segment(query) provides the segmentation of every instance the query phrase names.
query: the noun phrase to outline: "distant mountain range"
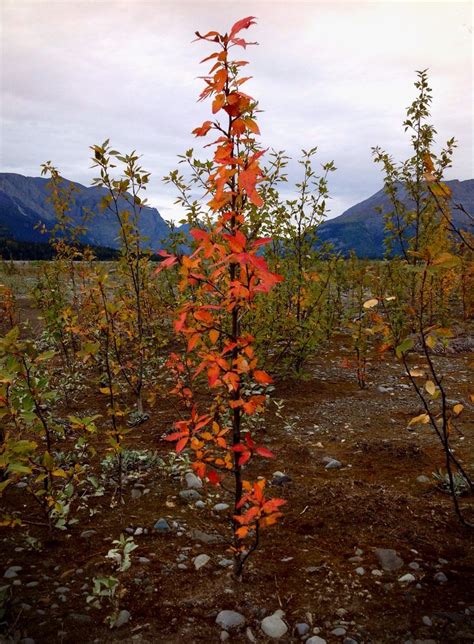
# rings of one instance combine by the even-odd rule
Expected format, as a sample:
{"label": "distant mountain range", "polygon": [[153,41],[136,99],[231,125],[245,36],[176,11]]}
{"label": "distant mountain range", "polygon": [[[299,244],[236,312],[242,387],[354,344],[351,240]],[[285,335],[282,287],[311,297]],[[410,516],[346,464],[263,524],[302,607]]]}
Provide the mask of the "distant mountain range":
{"label": "distant mountain range", "polygon": [[[37,224],[44,224],[49,231],[55,224],[54,210],[49,201],[48,179],[24,176],[12,173],[0,173],[0,238],[26,242],[47,242],[47,237],[36,228]],[[321,241],[332,243],[336,250],[347,256],[352,249],[359,257],[380,258],[384,252],[384,222],[383,213],[390,212],[390,201],[381,189],[369,198],[353,206],[341,215],[322,224],[317,231]],[[95,215],[81,241],[88,245],[112,248],[119,248],[118,225],[113,212],[100,212],[100,201],[107,192],[104,188],[84,186],[75,182],[75,204],[69,214],[76,223],[81,224],[83,212],[90,211]],[[142,235],[148,239],[147,244],[152,250],[158,250],[170,232],[169,228],[156,208],[144,207],[141,214],[140,227]],[[474,179],[462,181],[455,180],[446,182],[452,192],[452,204],[461,203],[470,214],[474,215]],[[453,208],[453,219],[456,225],[473,228],[467,216]],[[376,210],[381,207],[382,214]],[[127,208],[125,202],[121,206]]]}
{"label": "distant mountain range", "polygon": [[[9,238],[24,242],[47,242],[48,235],[42,234],[36,227],[38,223],[45,225],[48,230],[52,229],[56,220],[53,206],[48,200],[50,193],[47,187],[49,180],[44,178],[28,177],[11,173],[0,173],[0,237]],[[101,213],[100,206],[101,199],[108,193],[105,188],[87,187],[75,182],[74,203],[72,210],[67,213],[77,225],[81,225],[83,214],[89,211],[95,215],[88,225],[87,231],[81,240],[86,245],[119,248],[119,226],[114,214],[107,210]],[[143,236],[148,239],[147,245],[154,250],[159,248],[162,240],[169,235],[169,227],[156,209],[151,207],[143,207],[140,217],[140,229]],[[122,209],[129,208],[124,199],[120,205]]]}

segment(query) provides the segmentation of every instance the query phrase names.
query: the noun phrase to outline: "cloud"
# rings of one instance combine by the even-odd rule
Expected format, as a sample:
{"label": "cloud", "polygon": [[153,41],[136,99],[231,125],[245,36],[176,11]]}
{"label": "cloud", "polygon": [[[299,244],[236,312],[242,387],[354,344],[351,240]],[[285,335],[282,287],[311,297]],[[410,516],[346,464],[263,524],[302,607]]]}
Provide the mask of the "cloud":
{"label": "cloud", "polygon": [[[249,92],[260,99],[263,146],[286,150],[295,158],[301,149],[318,145],[318,161],[334,160],[338,170],[330,178],[333,216],[381,187],[381,175],[371,159],[370,147],[379,144],[398,158],[405,158],[409,152],[402,125],[405,109],[415,96],[415,70],[429,67],[434,96],[432,112],[440,143],[453,135],[461,141],[449,177],[472,178],[472,102],[471,5],[467,2],[284,2],[259,0],[249,3],[216,2],[89,0],[2,0],[0,17],[3,27],[0,63],[2,95],[0,169],[37,176],[41,162],[51,159],[67,177],[88,184],[95,173],[90,168],[88,146],[110,137],[114,147],[126,151],[137,150],[143,155],[143,164],[152,174],[148,199],[169,217],[178,217],[173,189],[160,181],[177,164],[177,155],[196,144],[189,132],[207,117],[208,106],[195,102],[202,83],[197,77],[207,71],[197,63],[206,53],[206,45],[191,42],[195,30],[224,29],[246,14],[256,14],[259,20],[252,35],[261,45],[245,51],[254,79],[248,84]],[[296,161],[289,169],[290,186],[299,176]]]}

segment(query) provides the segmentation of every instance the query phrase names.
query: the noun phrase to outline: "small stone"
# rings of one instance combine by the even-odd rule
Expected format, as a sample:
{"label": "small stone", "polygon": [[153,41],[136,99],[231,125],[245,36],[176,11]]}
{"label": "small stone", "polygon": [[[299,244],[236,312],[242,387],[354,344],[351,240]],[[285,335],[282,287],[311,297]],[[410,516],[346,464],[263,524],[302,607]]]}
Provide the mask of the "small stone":
{"label": "small stone", "polygon": [[221,542],[224,539],[219,535],[213,534],[209,534],[197,529],[191,530],[191,536],[193,540],[201,542],[207,544],[212,544]]}
{"label": "small stone", "polygon": [[131,491],[131,495],[132,499],[139,499],[142,495],[142,494],[141,490],[134,488]]}
{"label": "small stone", "polygon": [[397,570],[402,567],[404,562],[398,555],[394,549],[388,549],[376,548],[375,553],[383,570],[388,571],[393,571]]}
{"label": "small stone", "polygon": [[56,587],[55,592],[62,594],[70,592],[70,588],[65,586],[61,586],[57,588]]}
{"label": "small stone", "polygon": [[199,509],[204,509],[206,506],[205,502],[201,500],[197,500],[195,504],[195,507]]}
{"label": "small stone", "polygon": [[226,631],[238,628],[244,626],[246,622],[246,618],[241,614],[235,611],[231,610],[223,610],[218,613],[216,620],[216,624],[218,625]]}
{"label": "small stone", "polygon": [[408,564],[408,566],[409,568],[416,571],[420,569],[420,565],[415,561],[413,561]]}
{"label": "small stone", "polygon": [[38,586],[39,584],[39,582],[37,581],[30,581],[32,582],[28,582],[26,585],[27,588],[33,588]]}
{"label": "small stone", "polygon": [[185,476],[185,479],[188,490],[196,489],[200,489],[203,487],[203,483],[201,479],[195,474],[192,472],[187,472]]}
{"label": "small stone", "polygon": [[220,636],[220,641],[224,642],[228,640],[230,636],[229,637],[229,633],[225,631],[221,631]]}
{"label": "small stone", "polygon": [[253,644],[254,644],[258,641],[250,628],[251,627],[247,627],[246,632],[247,639]]}
{"label": "small stone", "polygon": [[154,529],[162,533],[169,532],[171,529],[166,519],[162,518],[160,518],[154,525]]}
{"label": "small stone", "polygon": [[233,565],[233,560],[224,558],[220,560],[219,559],[218,565],[222,567],[229,567]]}
{"label": "small stone", "polygon": [[306,644],[327,644],[325,639],[322,638],[318,636],[313,636],[306,640]]}
{"label": "small stone", "polygon": [[138,562],[141,564],[145,565],[150,563],[151,561],[149,558],[142,556],[138,558]]}
{"label": "small stone", "polygon": [[197,500],[201,499],[201,495],[194,489],[189,489],[185,490],[182,490],[179,494],[180,498],[187,502],[197,501]]}
{"label": "small stone", "polygon": [[142,527],[137,527],[134,532],[135,537],[136,536],[140,536],[142,535],[144,531]]}
{"label": "small stone", "polygon": [[346,637],[348,638],[344,638],[343,643],[344,644],[358,644],[357,640],[353,639],[354,638]]}
{"label": "small stone", "polygon": [[333,469],[339,469],[342,467],[342,463],[339,461],[335,459],[332,459],[326,464],[325,468],[326,470]]}
{"label": "small stone", "polygon": [[9,579],[10,579],[14,578],[18,576],[17,573],[21,571],[23,567],[19,566],[11,566],[6,570],[4,574],[4,578]]}
{"label": "small stone", "polygon": [[429,627],[433,626],[432,625],[432,621],[429,616],[423,616],[422,619],[423,624]]}
{"label": "small stone", "polygon": [[417,477],[416,481],[421,484],[425,484],[430,483],[430,478],[425,475],[421,475]]}
{"label": "small stone", "polygon": [[343,637],[346,633],[346,629],[341,626],[338,626],[332,630],[331,633],[337,637]]}
{"label": "small stone", "polygon": [[193,561],[196,570],[198,570],[204,566],[210,561],[210,557],[208,555],[204,554],[199,554]]}
{"label": "small stone", "polygon": [[308,634],[310,630],[310,626],[306,623],[297,623],[295,627],[295,631],[297,635],[301,637]]}
{"label": "small stone", "polygon": [[346,633],[346,629],[342,627],[337,627],[331,631],[332,634],[338,637],[341,637],[345,635]]}
{"label": "small stone", "polygon": [[129,622],[131,616],[128,610],[121,610],[119,613],[114,625],[117,629]]}
{"label": "small stone", "polygon": [[377,569],[373,569],[371,572],[372,575],[377,577],[381,577],[383,574],[383,572]]}
{"label": "small stone", "polygon": [[393,391],[393,387],[383,385],[379,385],[377,388],[379,392],[383,393],[387,393]]}
{"label": "small stone", "polygon": [[363,567],[359,567],[355,569],[355,571],[358,575],[363,576],[365,573],[365,569]]}
{"label": "small stone", "polygon": [[417,580],[416,579],[414,575],[410,573],[408,573],[402,576],[398,579],[399,583],[406,584],[412,583]]}
{"label": "small stone", "polygon": [[439,572],[434,575],[434,580],[438,583],[443,584],[447,582],[448,580],[447,576],[443,572]]}
{"label": "small stone", "polygon": [[89,624],[93,622],[93,619],[88,615],[76,613],[71,613],[68,615],[68,619],[72,619],[71,620],[81,624]]}
{"label": "small stone", "polygon": [[28,484],[24,481],[21,481],[17,483],[16,486],[18,489],[22,489],[26,488]]}
{"label": "small stone", "polygon": [[87,529],[89,530],[85,530],[80,534],[80,538],[85,539],[90,539],[96,534],[97,534],[96,530],[92,529]]}
{"label": "small stone", "polygon": [[357,556],[361,556],[365,553],[364,552],[362,549],[358,548],[355,551],[355,555]]}
{"label": "small stone", "polygon": [[228,504],[224,503],[218,503],[213,507],[213,511],[218,512],[222,512],[228,510],[230,506]]}
{"label": "small stone", "polygon": [[269,637],[274,639],[278,639],[284,636],[288,630],[288,627],[282,619],[282,611],[277,611],[272,615],[264,618],[261,622],[261,627],[264,633]]}

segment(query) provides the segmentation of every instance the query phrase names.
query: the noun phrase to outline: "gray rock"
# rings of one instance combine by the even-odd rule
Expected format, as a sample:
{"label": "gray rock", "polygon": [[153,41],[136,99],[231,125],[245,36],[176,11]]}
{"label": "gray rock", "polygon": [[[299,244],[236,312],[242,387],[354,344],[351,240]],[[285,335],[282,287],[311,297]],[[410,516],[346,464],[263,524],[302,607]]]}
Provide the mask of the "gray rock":
{"label": "gray rock", "polygon": [[169,532],[171,529],[166,519],[162,518],[160,518],[154,525],[154,529],[162,533]]}
{"label": "gray rock", "polygon": [[195,474],[192,472],[187,472],[185,476],[185,478],[186,484],[188,489],[200,489],[203,487],[203,483],[201,479]]}
{"label": "gray rock", "polygon": [[231,610],[223,610],[218,613],[216,620],[216,624],[225,630],[230,630],[239,628],[245,625],[246,619],[243,615],[235,611]]}
{"label": "gray rock", "polygon": [[322,638],[318,636],[312,636],[306,640],[306,644],[327,644],[325,639]]}
{"label": "gray rock", "polygon": [[89,530],[85,530],[80,534],[80,538],[85,539],[90,539],[96,534],[97,534],[96,530],[92,529],[87,529]]}
{"label": "gray rock", "polygon": [[88,615],[77,613],[71,613],[68,615],[68,619],[69,619],[76,622],[76,623],[85,624],[89,624],[93,622],[93,619]]}
{"label": "gray rock", "polygon": [[365,573],[365,569],[363,567],[359,567],[355,569],[355,571],[358,575],[363,576]]}
{"label": "gray rock", "polygon": [[57,588],[56,587],[55,592],[62,594],[70,592],[70,588],[66,586],[61,586]]}
{"label": "gray rock", "polygon": [[332,634],[338,637],[341,637],[345,635],[346,633],[346,629],[342,627],[337,627],[331,631]]}
{"label": "gray rock", "polygon": [[393,571],[397,570],[403,566],[404,562],[398,555],[394,549],[388,549],[376,548],[375,553],[381,566],[383,570],[388,571]]}
{"label": "gray rock", "polygon": [[295,627],[295,632],[297,635],[301,637],[308,634],[310,630],[310,626],[306,623],[297,623]]}
{"label": "gray rock", "polygon": [[383,393],[387,393],[393,391],[393,387],[383,385],[379,385],[377,388],[379,392]]}
{"label": "gray rock", "polygon": [[28,582],[26,585],[27,588],[33,588],[39,586],[39,582],[37,581],[30,581],[32,582]]}
{"label": "gray rock", "polygon": [[179,494],[180,498],[185,501],[188,502],[196,501],[201,499],[201,495],[194,489],[190,489],[186,490],[182,490]]}
{"label": "gray rock", "polygon": [[226,631],[221,631],[220,636],[220,641],[223,642],[227,641],[229,638],[230,637],[228,632]]}
{"label": "gray rock", "polygon": [[142,556],[138,558],[138,562],[145,565],[150,563],[152,561],[149,558]]}
{"label": "gray rock", "polygon": [[11,566],[5,571],[4,576],[4,578],[9,579],[11,579],[17,577],[18,575],[17,573],[21,571],[23,567],[14,565],[15,566]]}
{"label": "gray rock", "polygon": [[416,481],[421,484],[426,484],[431,482],[429,477],[428,477],[425,475],[421,475],[417,477]]}
{"label": "gray rock", "polygon": [[353,639],[354,638],[346,637],[348,638],[344,638],[343,643],[344,644],[358,644],[357,640]]}
{"label": "gray rock", "polygon": [[218,565],[222,567],[229,567],[233,565],[233,560],[225,558],[219,560]]}
{"label": "gray rock", "polygon": [[131,616],[128,610],[121,610],[119,613],[114,625],[117,629],[129,622]]}
{"label": "gray rock", "polygon": [[429,627],[431,627],[433,623],[429,616],[423,616],[422,619],[423,624]]}
{"label": "gray rock", "polygon": [[201,500],[197,500],[195,504],[195,507],[199,509],[204,509],[206,506],[205,502]]}
{"label": "gray rock", "polygon": [[282,619],[284,612],[279,610],[272,615],[264,618],[261,623],[261,628],[264,633],[269,637],[274,639],[278,639],[284,636],[288,632],[288,627]]}
{"label": "gray rock", "polygon": [[409,563],[408,566],[410,569],[415,570],[415,571],[420,569],[420,565],[415,561],[413,561]]}
{"label": "gray rock", "polygon": [[247,639],[253,644],[254,644],[258,641],[257,640],[250,627],[247,627],[246,632]]}
{"label": "gray rock", "polygon": [[142,494],[141,490],[134,488],[131,491],[131,498],[135,500],[140,498],[142,495]]}
{"label": "gray rock", "polygon": [[335,459],[333,459],[328,462],[327,463],[325,467],[326,470],[333,469],[339,469],[342,467],[342,463],[339,461]]}
{"label": "gray rock", "polygon": [[191,530],[191,537],[193,540],[201,542],[207,544],[213,544],[222,542],[223,538],[219,535],[213,534],[209,534],[197,529]]}
{"label": "gray rock", "polygon": [[228,510],[230,506],[228,504],[224,503],[219,503],[215,505],[214,504],[213,511],[218,512],[222,512]]}
{"label": "gray rock", "polygon": [[434,575],[434,580],[438,583],[443,584],[447,582],[448,580],[447,576],[443,572],[439,572]]}
{"label": "gray rock", "polygon": [[195,557],[193,561],[195,569],[198,570],[204,566],[210,561],[210,557],[205,554],[201,554],[196,557]]}

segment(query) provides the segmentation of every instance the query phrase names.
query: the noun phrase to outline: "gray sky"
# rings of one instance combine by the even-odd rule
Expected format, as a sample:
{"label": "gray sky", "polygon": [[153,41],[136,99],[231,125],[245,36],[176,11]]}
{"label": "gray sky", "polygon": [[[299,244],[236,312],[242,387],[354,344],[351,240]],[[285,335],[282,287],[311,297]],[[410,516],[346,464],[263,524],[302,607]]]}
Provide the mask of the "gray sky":
{"label": "gray sky", "polygon": [[41,162],[52,160],[66,177],[88,185],[95,172],[90,167],[88,146],[110,137],[113,146],[124,152],[135,149],[143,155],[142,165],[153,174],[147,197],[166,218],[179,218],[173,188],[162,184],[161,178],[177,164],[176,156],[197,143],[190,132],[209,116],[210,104],[195,103],[207,66],[197,64],[210,49],[204,43],[191,43],[195,30],[227,30],[237,19],[255,14],[259,23],[245,34],[260,44],[244,52],[253,80],[245,86],[264,111],[259,118],[263,146],[286,150],[294,159],[288,174],[291,181],[298,179],[297,157],[301,148],[319,147],[318,161],[334,160],[338,171],[330,176],[331,217],[381,188],[381,172],[371,159],[370,146],[380,145],[401,159],[408,155],[407,138],[402,127],[405,109],[415,97],[415,69],[429,68],[434,97],[432,116],[440,144],[453,135],[460,141],[448,178],[473,178],[472,2],[443,2],[353,1],[311,2],[264,0],[245,1],[81,0],[1,0],[1,91],[0,170],[38,176]]}

